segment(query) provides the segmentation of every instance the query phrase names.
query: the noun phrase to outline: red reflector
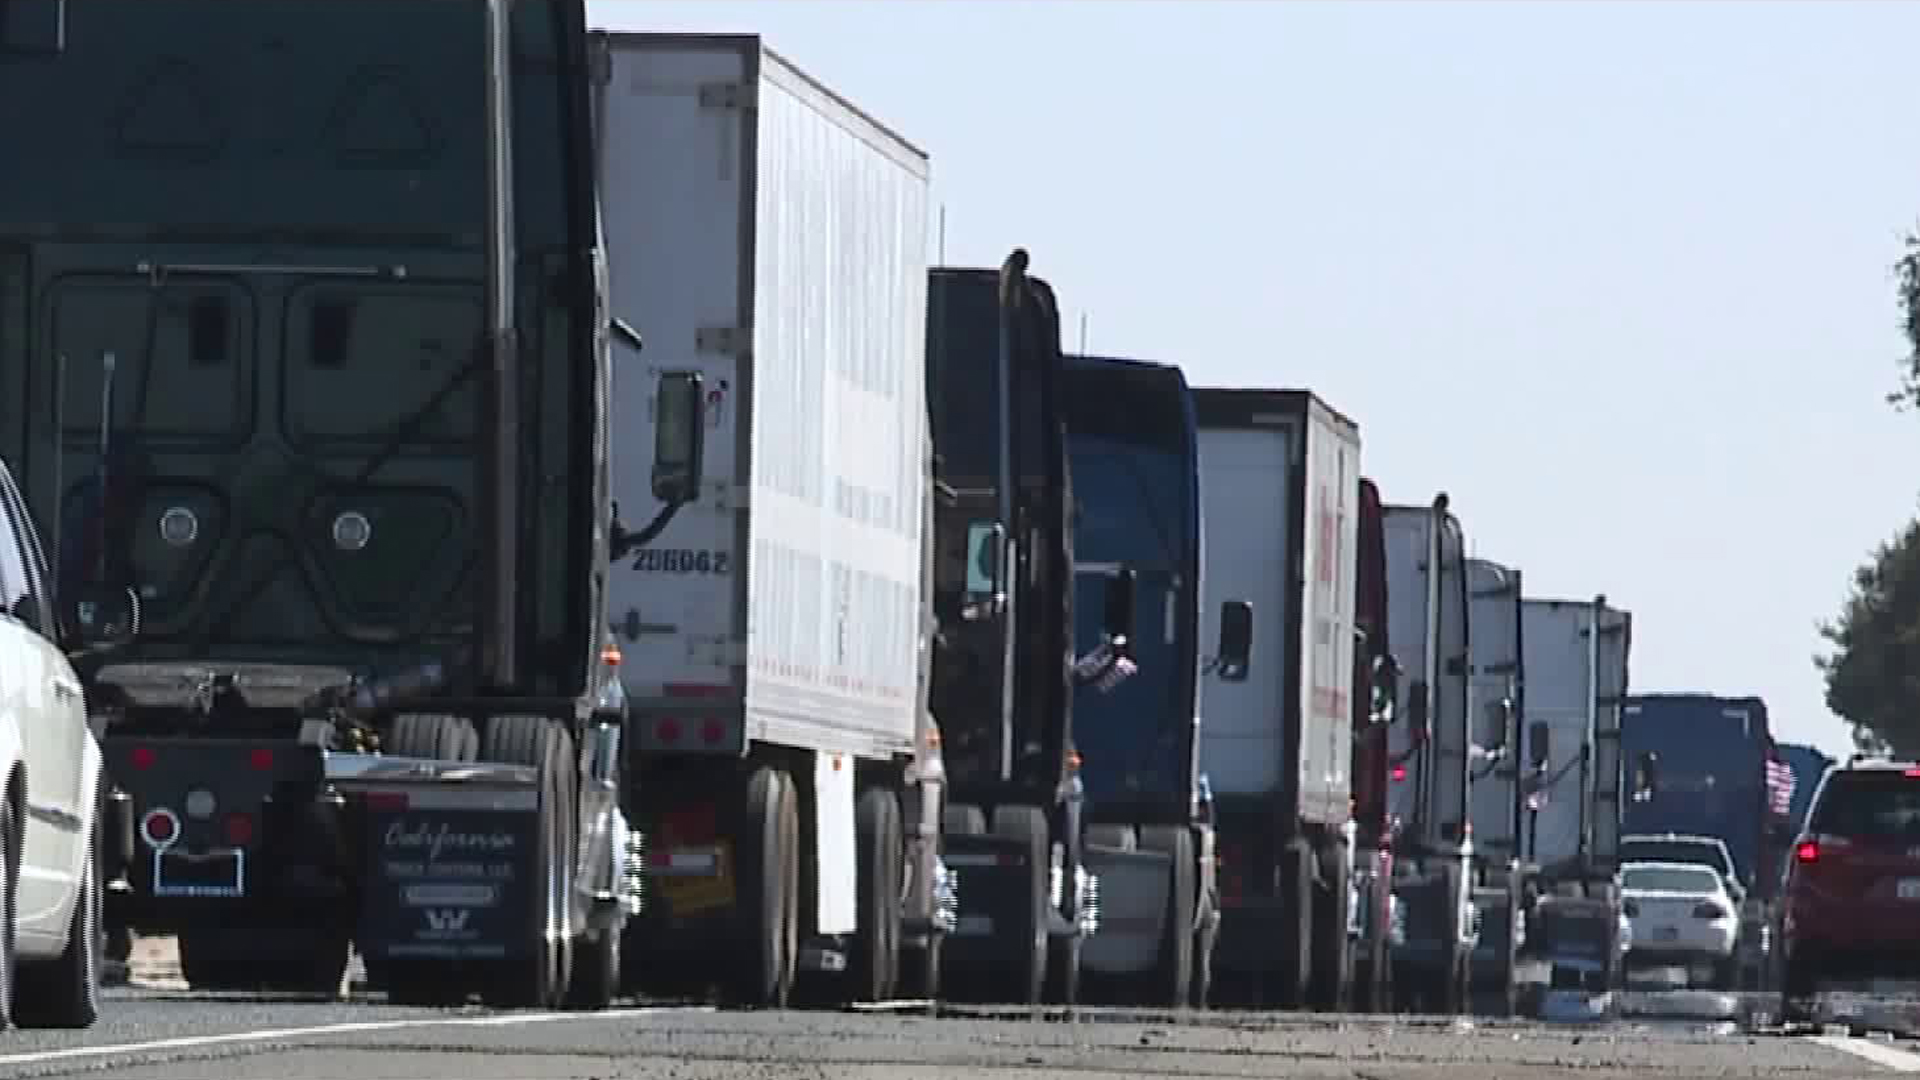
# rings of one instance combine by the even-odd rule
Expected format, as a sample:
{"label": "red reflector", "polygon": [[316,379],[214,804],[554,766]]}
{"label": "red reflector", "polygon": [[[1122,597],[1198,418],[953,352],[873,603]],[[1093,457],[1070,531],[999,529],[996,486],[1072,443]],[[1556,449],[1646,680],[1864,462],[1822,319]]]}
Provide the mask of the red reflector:
{"label": "red reflector", "polygon": [[405,792],[374,792],[368,794],[365,801],[368,809],[383,812],[396,812],[408,810],[409,798]]}
{"label": "red reflector", "polygon": [[252,818],[245,814],[233,814],[228,817],[226,824],[226,834],[229,843],[238,846],[248,844],[254,836],[254,824]]}
{"label": "red reflector", "polygon": [[677,719],[666,718],[659,721],[656,726],[655,733],[658,741],[667,743],[676,742],[680,739],[682,731],[680,723]]}
{"label": "red reflector", "polygon": [[715,745],[722,741],[726,733],[725,722],[717,718],[708,718],[702,722],[702,737],[704,742],[709,745]]}
{"label": "red reflector", "polygon": [[253,770],[264,772],[271,771],[274,766],[274,751],[270,748],[255,748],[250,752],[249,759],[250,766]]}
{"label": "red reflector", "polygon": [[1395,765],[1392,771],[1392,780],[1396,782],[1400,782],[1405,780],[1407,776],[1407,768],[1403,765]]}
{"label": "red reflector", "polygon": [[154,809],[144,816],[142,823],[142,832],[150,844],[162,845],[174,840],[178,831],[178,821],[172,813],[164,809]]}
{"label": "red reflector", "polygon": [[130,760],[132,768],[139,770],[146,770],[154,765],[156,757],[156,753],[152,747],[144,746],[138,746],[131,751]]}
{"label": "red reflector", "polygon": [[1813,863],[1817,861],[1819,856],[1819,847],[1817,843],[1812,841],[1805,841],[1796,846],[1795,855],[1797,861],[1803,863]]}

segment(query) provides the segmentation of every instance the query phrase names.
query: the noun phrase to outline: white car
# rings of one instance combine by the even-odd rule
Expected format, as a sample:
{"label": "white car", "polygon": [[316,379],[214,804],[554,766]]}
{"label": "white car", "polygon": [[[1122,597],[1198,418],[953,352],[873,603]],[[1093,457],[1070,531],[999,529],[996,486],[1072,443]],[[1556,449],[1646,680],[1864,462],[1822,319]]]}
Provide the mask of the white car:
{"label": "white car", "polygon": [[46,561],[34,525],[10,472],[0,463],[0,785],[0,929],[0,1025],[86,1028],[99,1017],[102,895],[94,848],[103,757],[88,722],[80,680],[62,647]]}
{"label": "white car", "polygon": [[1636,965],[1653,964],[1686,968],[1691,981],[1708,980],[1717,988],[1730,989],[1737,985],[1737,949],[1740,927],[1738,906],[1721,876],[1713,867],[1697,863],[1667,862],[1633,862],[1623,865],[1620,872],[1624,911],[1632,929],[1630,961]]}

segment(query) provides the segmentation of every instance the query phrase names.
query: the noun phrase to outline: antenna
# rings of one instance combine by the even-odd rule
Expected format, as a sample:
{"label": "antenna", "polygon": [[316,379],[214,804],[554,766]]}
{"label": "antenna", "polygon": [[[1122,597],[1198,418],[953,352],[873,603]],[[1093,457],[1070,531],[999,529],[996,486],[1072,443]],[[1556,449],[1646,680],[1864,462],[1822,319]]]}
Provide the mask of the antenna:
{"label": "antenna", "polygon": [[937,265],[946,266],[945,251],[947,210],[943,203],[939,210],[938,220],[937,251],[936,259]]}
{"label": "antenna", "polygon": [[1087,351],[1088,337],[1088,315],[1084,310],[1080,317],[1079,340],[1078,353],[1083,356],[1088,355]]}

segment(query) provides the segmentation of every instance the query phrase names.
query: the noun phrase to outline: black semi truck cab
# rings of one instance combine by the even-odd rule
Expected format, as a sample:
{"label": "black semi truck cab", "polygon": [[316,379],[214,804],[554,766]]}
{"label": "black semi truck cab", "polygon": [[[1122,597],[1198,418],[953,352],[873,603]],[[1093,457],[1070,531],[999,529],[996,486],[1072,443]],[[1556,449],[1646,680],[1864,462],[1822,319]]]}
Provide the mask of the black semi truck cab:
{"label": "black semi truck cab", "polygon": [[[0,444],[19,463],[28,504],[59,552],[59,590],[77,614],[135,626],[131,640],[76,658],[109,768],[113,841],[102,845],[110,924],[177,933],[193,985],[337,988],[353,940],[375,979],[400,998],[601,1005],[617,986],[620,927],[637,906],[638,842],[625,827],[617,775],[624,724],[604,603],[609,525],[605,442],[611,341],[639,336],[608,315],[591,158],[584,3],[404,0],[364,7],[321,0],[90,0],[9,2],[0,30],[0,138],[35,151],[11,157],[0,205]],[[655,484],[671,491],[699,479],[699,384],[662,376]]]}

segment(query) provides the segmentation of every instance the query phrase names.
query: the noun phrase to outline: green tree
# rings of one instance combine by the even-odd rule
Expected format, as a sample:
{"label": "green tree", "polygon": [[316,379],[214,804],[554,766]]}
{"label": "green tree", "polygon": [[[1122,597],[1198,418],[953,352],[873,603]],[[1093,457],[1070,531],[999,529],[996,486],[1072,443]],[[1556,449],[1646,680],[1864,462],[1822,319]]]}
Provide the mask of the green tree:
{"label": "green tree", "polygon": [[1884,748],[1900,756],[1920,756],[1920,617],[1920,521],[1912,521],[1876,549],[1871,558],[1854,572],[1852,587],[1838,617],[1819,629],[1832,650],[1814,660],[1825,676],[1827,706],[1853,726],[1855,747],[1864,751]]}
{"label": "green tree", "polygon": [[[1920,757],[1920,520],[1914,520],[1876,549],[1869,560],[1854,572],[1852,586],[1837,618],[1819,628],[1832,650],[1814,661],[1825,676],[1827,706],[1853,726],[1853,742],[1859,750]],[[1920,234],[1910,233],[1903,238],[1902,253],[1894,265],[1897,299],[1906,346],[1898,387],[1886,400],[1900,411],[1920,407]]]}

